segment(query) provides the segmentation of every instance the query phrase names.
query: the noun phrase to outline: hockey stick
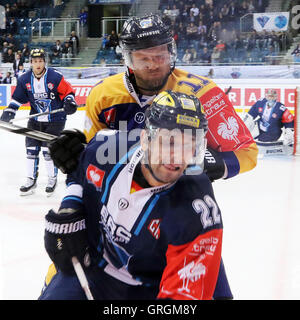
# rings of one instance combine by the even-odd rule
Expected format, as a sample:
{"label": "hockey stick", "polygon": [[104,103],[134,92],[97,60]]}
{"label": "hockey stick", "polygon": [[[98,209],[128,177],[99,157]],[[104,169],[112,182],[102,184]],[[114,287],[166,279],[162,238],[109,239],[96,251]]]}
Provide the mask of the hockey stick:
{"label": "hockey stick", "polygon": [[[39,113],[31,115],[24,117],[17,118],[10,120],[10,123],[14,123],[16,121],[26,120],[29,119],[42,116],[44,115],[48,115],[53,114],[60,112],[64,112],[64,108],[60,108],[52,111],[48,111],[41,113]],[[79,107],[77,108],[85,107],[85,104],[81,104],[77,106]]]}
{"label": "hockey stick", "polygon": [[62,109],[57,109],[52,111],[48,111],[40,113],[30,115],[25,117],[17,118],[10,120],[10,123],[15,123],[13,122],[29,119],[36,117],[41,117],[39,116],[54,114],[59,112],[63,112],[64,110],[64,108],[60,108]]}
{"label": "hockey stick", "polygon": [[57,136],[46,133],[36,130],[31,129],[24,127],[18,126],[14,124],[3,121],[0,120],[0,129],[3,129],[10,132],[22,135],[41,141],[50,141],[57,137]]}
{"label": "hockey stick", "polygon": [[232,86],[231,86],[226,90],[225,95],[228,95],[232,88]]}
{"label": "hockey stick", "polygon": [[71,260],[76,274],[81,285],[81,286],[85,293],[88,300],[94,300],[94,298],[90,290],[86,276],[82,267],[80,263],[77,258],[78,257],[73,256]]}

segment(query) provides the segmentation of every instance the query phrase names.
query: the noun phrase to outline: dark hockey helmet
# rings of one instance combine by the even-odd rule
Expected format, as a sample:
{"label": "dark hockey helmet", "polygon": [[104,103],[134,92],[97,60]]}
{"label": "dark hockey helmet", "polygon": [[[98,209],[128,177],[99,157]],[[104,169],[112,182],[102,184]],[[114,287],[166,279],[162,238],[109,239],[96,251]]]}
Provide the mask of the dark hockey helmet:
{"label": "dark hockey helmet", "polygon": [[150,107],[145,111],[145,127],[149,141],[155,138],[160,130],[161,129],[166,129],[171,130],[175,129],[183,131],[183,133],[192,134],[196,139],[196,152],[190,164],[203,164],[206,147],[206,140],[205,136],[208,129],[208,122],[202,110],[199,99],[195,96],[167,90],[160,93],[153,101]]}
{"label": "dark hockey helmet", "polygon": [[30,53],[30,61],[33,58],[42,58],[45,62],[45,51],[43,49],[35,48],[37,49],[32,49]]}
{"label": "dark hockey helmet", "polygon": [[154,100],[150,107],[146,111],[146,128],[156,127],[154,128],[179,129],[193,129],[191,130],[202,129],[205,133],[207,132],[208,124],[207,120],[201,109],[201,105],[199,99],[195,96],[168,90],[160,93]]}
{"label": "dark hockey helmet", "polygon": [[163,22],[159,16],[160,15],[151,14],[141,17],[132,17],[125,21],[120,37],[120,46],[122,49],[124,59],[127,66],[133,69],[135,68],[132,65],[130,54],[133,51],[141,50],[150,48],[166,44],[168,45],[168,49],[170,53],[170,64],[173,68],[176,60],[177,53],[176,46],[175,42],[172,36],[172,33],[169,27]]}

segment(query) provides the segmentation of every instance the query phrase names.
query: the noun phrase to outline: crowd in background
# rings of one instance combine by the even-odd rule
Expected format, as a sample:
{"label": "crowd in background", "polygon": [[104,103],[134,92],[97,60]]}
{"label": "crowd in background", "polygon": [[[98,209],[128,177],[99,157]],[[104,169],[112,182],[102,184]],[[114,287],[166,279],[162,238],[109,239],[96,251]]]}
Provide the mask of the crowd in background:
{"label": "crowd in background", "polygon": [[[177,62],[184,64],[209,64],[213,65],[225,63],[266,63],[275,64],[279,62],[275,58],[290,46],[291,41],[286,32],[256,32],[255,30],[245,33],[240,33],[240,18],[249,13],[264,12],[270,1],[268,0],[161,0],[159,7],[163,20],[170,26],[178,49],[178,55]],[[29,19],[30,11],[36,6],[40,17],[49,16],[50,9],[62,7],[64,2],[57,0],[16,0],[16,2],[5,4],[6,25],[4,29],[0,30],[0,41],[1,63],[14,63],[14,76],[18,76],[24,69],[23,64],[29,61],[30,44],[30,38],[19,35],[20,21]],[[80,40],[76,32],[72,31],[68,39],[58,39],[44,48],[48,55],[48,63],[59,66],[70,66],[80,50]],[[93,64],[104,66],[111,64],[122,64],[122,56],[118,40],[119,36],[113,29],[110,34],[106,34],[101,40],[100,47]],[[88,19],[88,10],[85,6],[78,13],[81,27],[86,27]],[[300,55],[297,51],[293,54],[295,62],[300,61]]]}

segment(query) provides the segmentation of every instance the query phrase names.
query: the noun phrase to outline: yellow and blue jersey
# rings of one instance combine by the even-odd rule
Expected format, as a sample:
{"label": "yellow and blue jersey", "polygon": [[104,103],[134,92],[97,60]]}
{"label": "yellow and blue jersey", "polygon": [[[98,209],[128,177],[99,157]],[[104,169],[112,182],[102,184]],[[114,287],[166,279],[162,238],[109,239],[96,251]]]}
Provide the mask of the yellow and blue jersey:
{"label": "yellow and blue jersey", "polygon": [[[208,120],[208,129],[207,138],[208,146],[221,153],[223,159],[227,168],[227,179],[240,173],[248,171],[256,167],[258,149],[249,131],[242,120],[237,114],[225,93],[210,79],[189,73],[179,69],[174,69],[164,86],[160,91],[169,90],[180,92],[190,95],[194,95],[198,97]],[[150,105],[155,96],[143,100],[139,97],[129,79],[127,73],[124,72],[104,79],[94,86],[89,95],[86,102],[86,110],[85,127],[84,131],[88,141],[92,139],[98,131],[107,128],[119,130],[130,130],[144,127],[145,113],[146,108]]]}

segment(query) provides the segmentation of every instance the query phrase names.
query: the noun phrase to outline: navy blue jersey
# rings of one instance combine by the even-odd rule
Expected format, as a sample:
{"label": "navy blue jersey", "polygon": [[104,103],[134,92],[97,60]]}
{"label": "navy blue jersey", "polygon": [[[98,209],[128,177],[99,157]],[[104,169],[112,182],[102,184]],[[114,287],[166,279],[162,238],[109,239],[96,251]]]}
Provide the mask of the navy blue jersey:
{"label": "navy blue jersey", "polygon": [[[99,268],[116,279],[133,286],[157,286],[158,298],[187,299],[211,299],[215,289],[220,264],[222,240],[222,222],[220,210],[215,200],[211,183],[205,174],[198,176],[182,176],[176,183],[163,185],[159,187],[137,188],[134,179],[134,171],[144,155],[140,145],[134,141],[129,143],[127,133],[101,130],[91,141],[81,156],[77,171],[68,176],[67,194],[61,204],[61,208],[83,208],[86,214],[86,218],[89,242],[93,255],[97,257]],[[109,159],[109,164],[104,159]]]}
{"label": "navy blue jersey", "polygon": [[[35,77],[33,72],[30,70],[20,76],[18,80],[16,88],[12,96],[12,100],[6,110],[16,111],[21,105],[29,102],[31,107],[30,114],[41,113],[63,108],[64,99],[69,95],[75,96],[71,86],[64,78],[60,72],[52,68],[46,68],[46,71],[43,76],[39,79]],[[54,114],[41,116],[33,119],[41,122],[66,121],[66,114],[63,112],[59,112]]]}
{"label": "navy blue jersey", "polygon": [[281,102],[277,102],[272,106],[268,106],[267,101],[269,101],[265,98],[257,101],[251,108],[248,113],[255,119],[259,115],[258,125],[259,129],[259,136],[256,138],[260,141],[269,142],[278,140],[282,133],[282,127],[289,128],[294,128],[294,117],[285,106]]}

